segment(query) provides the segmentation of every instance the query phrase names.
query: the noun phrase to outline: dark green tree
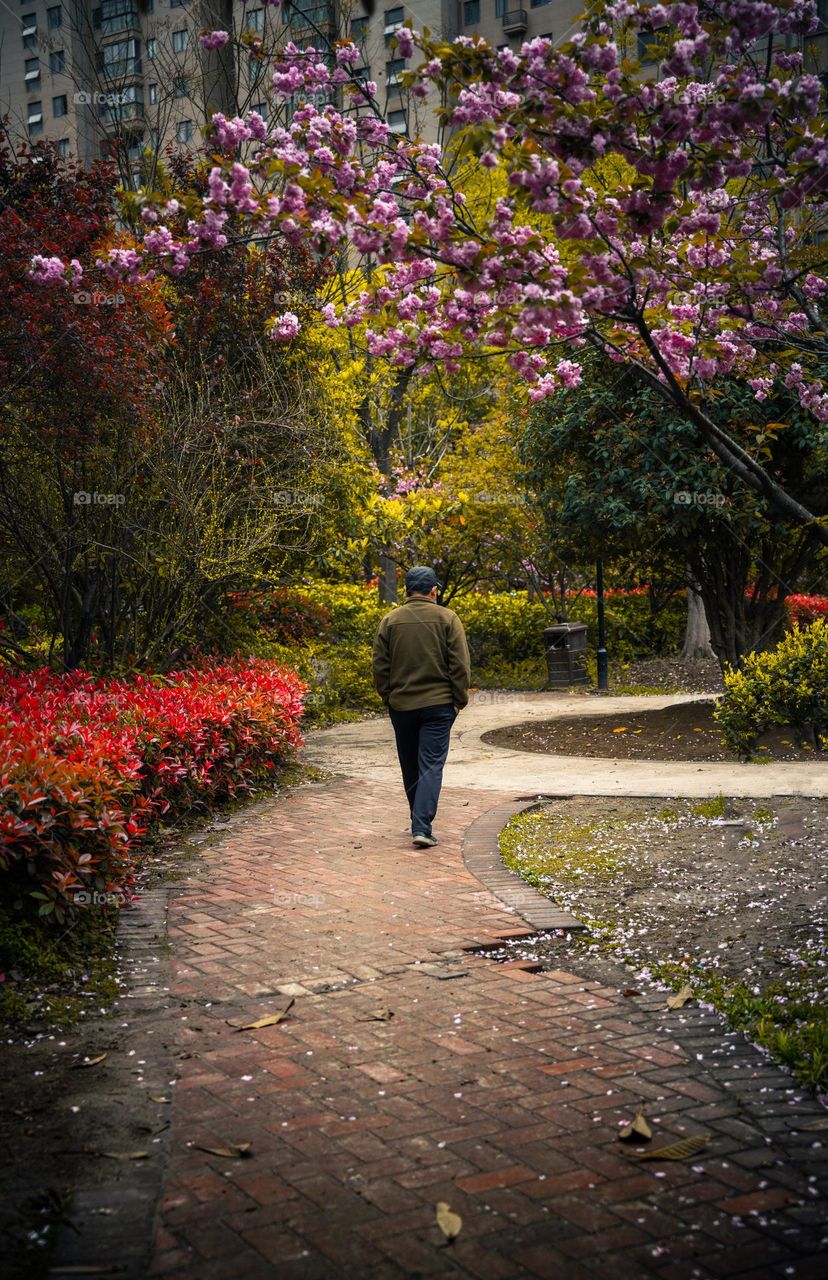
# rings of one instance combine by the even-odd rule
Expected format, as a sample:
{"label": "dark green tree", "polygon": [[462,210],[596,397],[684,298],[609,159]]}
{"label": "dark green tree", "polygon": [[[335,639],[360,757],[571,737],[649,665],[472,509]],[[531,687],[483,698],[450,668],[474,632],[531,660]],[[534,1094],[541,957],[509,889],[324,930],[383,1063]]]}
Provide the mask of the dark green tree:
{"label": "dark green tree", "polygon": [[[692,423],[681,418],[621,366],[596,356],[586,359],[583,385],[539,406],[528,421],[522,448],[527,481],[538,495],[545,514],[548,540],[561,556],[592,554],[624,568],[629,577],[659,583],[662,589],[685,585],[701,594],[713,648],[721,665],[737,665],[747,653],[774,645],[785,619],[784,597],[804,587],[818,588],[825,555],[814,527],[794,525],[742,484],[714,455]],[[723,428],[761,455],[768,470],[812,510],[824,510],[828,499],[825,431],[785,393],[760,404],[743,385],[725,380],[712,389],[711,401]]]}

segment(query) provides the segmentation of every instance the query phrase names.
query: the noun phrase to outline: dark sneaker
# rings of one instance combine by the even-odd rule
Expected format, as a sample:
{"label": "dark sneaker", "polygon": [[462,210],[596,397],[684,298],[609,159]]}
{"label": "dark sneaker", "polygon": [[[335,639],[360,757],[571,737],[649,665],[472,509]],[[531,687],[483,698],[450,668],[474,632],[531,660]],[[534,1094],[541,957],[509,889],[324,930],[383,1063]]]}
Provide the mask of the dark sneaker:
{"label": "dark sneaker", "polygon": [[438,840],[434,837],[423,833],[413,834],[413,844],[419,847],[432,847],[438,845]]}

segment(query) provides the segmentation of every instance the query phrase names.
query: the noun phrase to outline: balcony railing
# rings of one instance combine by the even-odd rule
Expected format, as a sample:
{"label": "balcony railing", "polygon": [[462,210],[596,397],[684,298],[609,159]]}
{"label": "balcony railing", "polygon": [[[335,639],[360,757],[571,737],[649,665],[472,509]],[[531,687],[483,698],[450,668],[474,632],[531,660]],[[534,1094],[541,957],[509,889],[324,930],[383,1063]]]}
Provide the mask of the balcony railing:
{"label": "balcony railing", "polygon": [[524,33],[527,29],[528,25],[528,12],[524,9],[515,9],[504,13],[502,19],[503,33],[512,34]]}
{"label": "balcony railing", "polygon": [[98,61],[98,71],[105,77],[107,82],[118,81],[125,78],[137,76],[142,73],[142,64],[140,55],[124,58],[107,62]]}

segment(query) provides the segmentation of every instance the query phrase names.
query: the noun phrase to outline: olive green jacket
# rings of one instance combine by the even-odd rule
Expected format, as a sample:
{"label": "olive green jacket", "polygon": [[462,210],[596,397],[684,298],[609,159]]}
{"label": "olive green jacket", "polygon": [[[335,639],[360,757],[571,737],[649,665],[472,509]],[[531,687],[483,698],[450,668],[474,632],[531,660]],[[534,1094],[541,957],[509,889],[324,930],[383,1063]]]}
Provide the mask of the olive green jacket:
{"label": "olive green jacket", "polygon": [[412,710],[428,706],[452,704],[458,708],[466,707],[471,676],[469,653],[463,624],[452,610],[424,597],[412,597],[383,618],[375,635],[373,650],[373,672],[375,687],[387,706],[394,710]]}

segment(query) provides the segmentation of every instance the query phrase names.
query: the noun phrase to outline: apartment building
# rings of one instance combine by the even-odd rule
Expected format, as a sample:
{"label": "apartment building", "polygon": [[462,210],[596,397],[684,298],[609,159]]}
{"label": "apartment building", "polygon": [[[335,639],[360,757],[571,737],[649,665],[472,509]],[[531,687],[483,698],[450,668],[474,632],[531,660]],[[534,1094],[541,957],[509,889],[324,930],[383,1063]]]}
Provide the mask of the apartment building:
{"label": "apartment building", "polygon": [[[370,5],[370,12],[357,0],[294,0],[279,9],[251,0],[245,5],[229,0],[11,0],[0,7],[0,114],[7,117],[13,138],[55,141],[60,153],[88,163],[106,152],[117,157],[125,182],[139,184],[146,155],[194,145],[207,110],[242,111],[256,108],[266,116],[285,109],[268,98],[266,54],[287,38],[319,46],[349,34],[364,52],[363,75],[377,83],[379,100],[393,131],[436,137],[428,105],[409,98],[400,82],[407,63],[395,54],[393,35],[407,21],[445,37],[478,33],[496,46],[518,48],[522,41],[541,34],[563,39],[574,28],[583,0],[525,0],[527,8],[515,7],[515,0],[417,0],[416,5]],[[237,55],[232,45],[210,54],[199,47],[198,33],[216,26],[232,30],[251,50],[258,44],[265,56]]]}
{"label": "apartment building", "polygon": [[[62,155],[77,157],[86,165],[105,153],[116,157],[127,185],[139,185],[149,156],[196,145],[206,113],[219,110],[232,114],[256,108],[267,116],[274,108],[267,91],[267,53],[287,39],[298,38],[304,43],[334,41],[338,33],[333,0],[300,0],[281,10],[255,0],[244,6],[231,0],[61,0],[7,0],[0,8],[0,111],[14,140],[53,141]],[[222,51],[204,51],[197,40],[201,30],[228,28],[245,41],[246,51],[238,57],[232,43]]]}
{"label": "apartment building", "polygon": [[[357,0],[287,0],[280,9],[256,0],[70,0],[6,0],[0,7],[0,115],[8,117],[10,133],[18,139],[55,141],[60,153],[88,163],[104,153],[115,155],[126,185],[140,185],[154,156],[196,145],[205,115],[218,109],[231,114],[257,108],[268,119],[287,119],[292,105],[271,100],[267,74],[268,54],[287,39],[324,48],[342,36],[350,36],[363,52],[360,75],[377,83],[377,96],[392,130],[435,140],[436,128],[430,104],[410,97],[400,82],[407,64],[394,47],[394,35],[405,22],[443,37],[480,34],[495,47],[518,49],[524,41],[542,35],[563,43],[577,28],[584,0],[419,0],[409,5]],[[828,0],[819,0],[821,28],[806,40],[806,61],[815,71],[828,71]],[[231,30],[246,46],[241,54],[233,42],[220,51],[203,51],[197,34],[213,27]],[[646,38],[639,52],[646,58]]]}

